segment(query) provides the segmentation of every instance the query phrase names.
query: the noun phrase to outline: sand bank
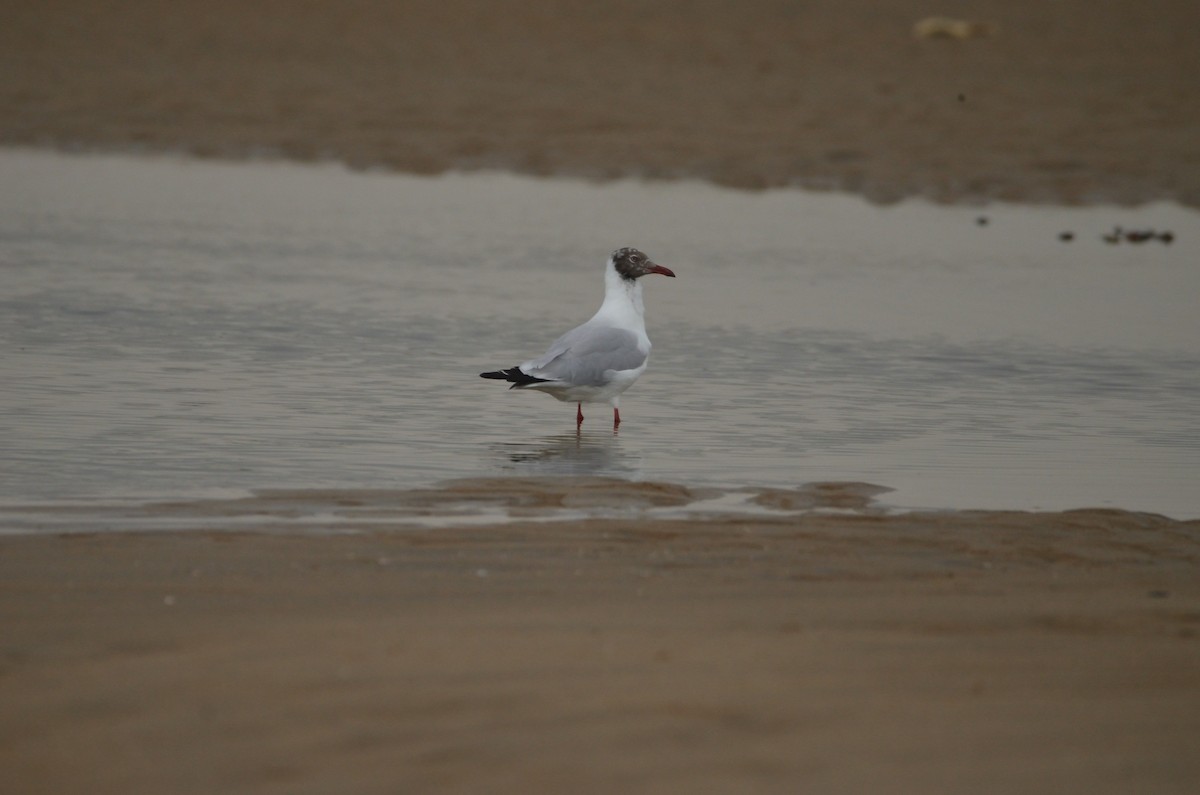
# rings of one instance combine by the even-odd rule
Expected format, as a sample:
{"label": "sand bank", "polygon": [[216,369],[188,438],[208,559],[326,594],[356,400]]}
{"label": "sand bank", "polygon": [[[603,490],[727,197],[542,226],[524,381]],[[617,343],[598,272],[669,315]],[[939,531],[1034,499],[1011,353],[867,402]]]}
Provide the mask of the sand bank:
{"label": "sand bank", "polygon": [[1136,202],[1165,198],[1200,205],[1200,104],[1193,101],[1200,56],[1193,34],[1200,26],[1200,6],[1190,0],[1153,0],[1141,4],[978,1],[954,6],[979,34],[963,39],[913,37],[914,23],[942,9],[911,0],[719,3],[621,1],[605,3],[350,0],[338,3],[234,2],[48,0],[42,3],[6,3],[0,42],[0,143],[97,148],[172,149],[217,156],[277,155],[432,173],[454,168],[491,168],[592,177],[696,177],[743,188],[796,185],[852,190],[884,202],[912,194],[947,200],[1009,199],[1055,202]]}
{"label": "sand bank", "polygon": [[[353,535],[308,535],[309,523],[273,525],[274,534],[195,531],[10,537],[0,540],[0,626],[4,626],[0,695],[0,768],[15,792],[168,792],[732,792],[1190,792],[1200,772],[1194,744],[1200,725],[1200,525],[1147,515],[1103,510],[1057,513],[983,512],[888,515],[870,512],[862,489],[839,489],[844,506],[764,492],[765,501],[790,514],[682,519],[519,520],[489,527],[414,529],[380,513],[373,528]],[[647,485],[638,491],[646,505],[673,505],[688,492]],[[514,499],[521,510],[562,509],[561,500]],[[575,495],[582,504],[606,506],[602,488]],[[278,493],[256,508],[283,516]],[[222,519],[191,508],[196,528]],[[455,496],[480,499],[480,486]]]}

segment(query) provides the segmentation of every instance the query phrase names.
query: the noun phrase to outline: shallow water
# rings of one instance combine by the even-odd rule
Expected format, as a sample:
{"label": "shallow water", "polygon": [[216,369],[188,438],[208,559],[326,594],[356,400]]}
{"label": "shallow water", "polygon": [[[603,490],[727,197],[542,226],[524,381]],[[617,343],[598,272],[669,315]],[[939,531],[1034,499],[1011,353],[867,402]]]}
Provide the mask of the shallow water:
{"label": "shallow water", "polygon": [[[425,178],[347,171],[338,167],[56,154],[0,151],[0,455],[2,504],[234,496],[256,488],[405,489],[455,477],[581,474],[707,486],[789,486],[818,481],[866,481],[895,489],[881,499],[897,507],[1054,509],[1107,506],[1200,517],[1200,267],[1200,214],[1167,204],[1138,208],[943,208],[917,202],[879,208],[847,196],[795,192],[737,193],[699,184],[585,183],[488,174]],[[601,296],[603,259],[618,245],[638,245],[680,276],[646,281],[647,323],[655,348],[649,371],[623,399],[621,432],[614,436],[606,407],[592,406],[581,436],[574,432],[574,406],[477,378],[481,370],[516,364],[595,310]],[[1108,245],[1100,238],[1115,224],[1173,230],[1175,242]]]}

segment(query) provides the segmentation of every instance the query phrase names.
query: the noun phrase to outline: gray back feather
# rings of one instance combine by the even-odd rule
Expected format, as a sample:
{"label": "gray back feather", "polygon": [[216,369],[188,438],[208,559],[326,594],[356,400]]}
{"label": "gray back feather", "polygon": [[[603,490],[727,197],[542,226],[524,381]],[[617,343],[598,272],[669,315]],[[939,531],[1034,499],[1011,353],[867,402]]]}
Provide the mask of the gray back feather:
{"label": "gray back feather", "polygon": [[636,369],[646,361],[647,354],[638,348],[638,337],[632,331],[614,328],[589,328],[586,324],[564,335],[553,344],[544,356],[531,363],[537,377],[560,380],[573,385],[602,386],[608,382],[605,372]]}

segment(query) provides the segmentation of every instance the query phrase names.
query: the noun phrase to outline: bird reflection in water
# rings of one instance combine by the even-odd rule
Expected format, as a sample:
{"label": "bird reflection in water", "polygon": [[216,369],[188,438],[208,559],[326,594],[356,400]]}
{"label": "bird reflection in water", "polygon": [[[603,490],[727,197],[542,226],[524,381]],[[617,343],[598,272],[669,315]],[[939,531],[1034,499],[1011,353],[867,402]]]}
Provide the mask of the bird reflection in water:
{"label": "bird reflection in water", "polygon": [[642,465],[641,452],[632,451],[623,446],[615,430],[593,433],[574,432],[554,435],[518,442],[505,442],[495,445],[495,449],[507,460],[504,469],[517,469],[524,474],[547,475],[591,475],[629,477],[639,475]]}

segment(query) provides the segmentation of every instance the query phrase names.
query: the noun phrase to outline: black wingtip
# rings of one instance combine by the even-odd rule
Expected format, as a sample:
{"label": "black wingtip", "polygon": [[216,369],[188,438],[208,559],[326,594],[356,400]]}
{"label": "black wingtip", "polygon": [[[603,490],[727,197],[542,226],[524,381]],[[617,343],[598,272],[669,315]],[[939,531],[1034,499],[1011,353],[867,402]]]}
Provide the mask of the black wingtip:
{"label": "black wingtip", "polygon": [[542,383],[550,380],[531,376],[521,371],[519,367],[515,367],[504,370],[481,373],[480,377],[489,379],[502,380],[512,383],[513,388],[530,385],[536,383]]}

